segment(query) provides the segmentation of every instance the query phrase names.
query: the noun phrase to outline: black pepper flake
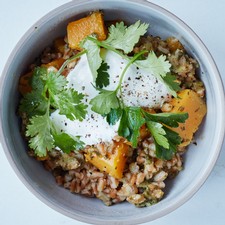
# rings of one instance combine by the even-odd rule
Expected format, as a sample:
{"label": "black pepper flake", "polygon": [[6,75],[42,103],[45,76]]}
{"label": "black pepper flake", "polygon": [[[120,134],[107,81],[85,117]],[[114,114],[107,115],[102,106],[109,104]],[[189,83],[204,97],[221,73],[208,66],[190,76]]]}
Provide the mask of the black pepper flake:
{"label": "black pepper flake", "polygon": [[65,123],[65,126],[67,126],[67,123]]}
{"label": "black pepper flake", "polygon": [[139,80],[143,77],[141,76],[137,77],[134,78],[137,80]]}
{"label": "black pepper flake", "polygon": [[129,82],[131,79],[129,76],[128,78]]}
{"label": "black pepper flake", "polygon": [[85,90],[85,86],[82,86],[82,90]]}

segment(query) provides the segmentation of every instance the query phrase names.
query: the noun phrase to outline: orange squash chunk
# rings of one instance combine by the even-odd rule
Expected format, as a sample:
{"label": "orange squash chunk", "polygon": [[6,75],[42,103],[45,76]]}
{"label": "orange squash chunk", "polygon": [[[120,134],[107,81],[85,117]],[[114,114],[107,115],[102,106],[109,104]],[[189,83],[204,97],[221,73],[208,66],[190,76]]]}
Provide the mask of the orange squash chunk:
{"label": "orange squash chunk", "polygon": [[62,66],[65,61],[65,59],[61,58],[57,58],[59,59],[56,59],[52,61],[51,62],[46,64],[42,64],[42,66],[47,68],[52,67],[50,66],[57,68],[55,69],[59,70],[61,66]]}
{"label": "orange squash chunk", "polygon": [[100,40],[101,41],[106,39],[107,35],[102,13],[100,12],[95,12],[90,15],[81,19],[69,23],[67,27],[67,35],[68,39],[69,47],[73,49],[81,50],[80,46],[79,45],[82,40],[89,35],[94,34],[96,34],[99,41]]}
{"label": "orange squash chunk", "polygon": [[97,152],[96,153],[96,149],[90,149],[86,155],[85,153],[85,157],[87,161],[88,161],[95,166],[101,171],[105,172],[114,177],[118,179],[121,179],[123,175],[123,173],[125,166],[128,153],[128,148],[130,147],[126,144],[122,142],[117,142],[119,143],[115,143],[115,147],[112,154],[107,156],[103,156]]}
{"label": "orange squash chunk", "polygon": [[183,141],[180,146],[187,146],[191,141],[195,132],[196,132],[204,117],[207,111],[206,105],[202,98],[199,97],[196,92],[193,91],[189,89],[185,89],[178,94],[179,98],[173,99],[172,102],[171,102],[173,106],[172,113],[187,112],[189,116],[185,123],[181,123],[178,128],[173,128],[171,129],[178,133],[183,140]]}

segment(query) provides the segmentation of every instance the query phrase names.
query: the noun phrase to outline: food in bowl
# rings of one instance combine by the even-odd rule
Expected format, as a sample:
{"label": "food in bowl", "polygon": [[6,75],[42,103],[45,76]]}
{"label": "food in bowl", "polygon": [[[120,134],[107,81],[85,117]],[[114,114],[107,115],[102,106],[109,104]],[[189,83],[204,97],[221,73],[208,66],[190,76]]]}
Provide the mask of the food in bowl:
{"label": "food in bowl", "polygon": [[125,200],[139,207],[148,206],[157,202],[163,197],[166,179],[177,175],[182,169],[182,157],[188,145],[194,141],[193,137],[206,113],[205,89],[196,72],[198,65],[197,61],[188,55],[180,41],[172,36],[163,41],[160,37],[146,36],[148,25],[139,21],[129,26],[125,25],[125,21],[104,22],[102,11],[96,11],[87,16],[68,24],[66,37],[56,39],[51,47],[45,49],[40,57],[20,79],[19,88],[22,97],[19,108],[19,112],[22,119],[22,133],[28,141],[30,155],[43,162],[44,166],[55,176],[56,182],[72,192],[99,198],[108,206]]}

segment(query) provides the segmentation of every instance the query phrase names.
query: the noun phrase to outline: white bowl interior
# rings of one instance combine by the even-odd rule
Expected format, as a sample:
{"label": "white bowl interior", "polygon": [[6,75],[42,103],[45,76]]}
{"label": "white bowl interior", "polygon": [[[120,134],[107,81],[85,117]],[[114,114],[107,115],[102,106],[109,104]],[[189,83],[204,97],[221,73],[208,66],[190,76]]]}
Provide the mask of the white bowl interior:
{"label": "white bowl interior", "polygon": [[[222,84],[218,73],[213,61],[204,46],[191,30],[175,17],[166,11],[152,4],[141,1],[129,1],[111,0],[106,1],[102,0],[86,1],[73,1],[55,10],[36,23],[25,35],[12,53],[3,73],[1,100],[0,106],[1,112],[2,142],[7,155],[17,173],[24,182],[39,198],[52,207],[61,212],[71,217],[85,222],[103,224],[107,221],[117,224],[129,224],[145,222],[155,219],[171,211],[183,203],[194,194],[206,179],[216,160],[222,143],[224,117],[222,112],[224,112],[224,98]],[[109,207],[104,206],[99,200],[87,198],[79,195],[73,194],[66,190],[56,185],[55,181],[52,175],[44,169],[41,164],[29,157],[26,152],[26,145],[20,134],[20,122],[17,115],[18,99],[18,92],[17,88],[19,76],[24,73],[29,64],[37,57],[44,48],[50,44],[57,37],[65,35],[66,31],[66,26],[68,22],[81,17],[85,15],[89,12],[98,9],[103,9],[106,20],[121,19],[130,23],[140,20],[144,22],[150,23],[149,33],[165,38],[172,35],[178,37],[191,55],[197,59],[200,65],[199,74],[206,87],[207,102],[208,108],[207,116],[204,122],[196,136],[197,145],[191,145],[185,156],[184,169],[174,180],[168,182],[165,198],[159,203],[151,207],[145,208],[136,208],[132,205],[125,203]]]}

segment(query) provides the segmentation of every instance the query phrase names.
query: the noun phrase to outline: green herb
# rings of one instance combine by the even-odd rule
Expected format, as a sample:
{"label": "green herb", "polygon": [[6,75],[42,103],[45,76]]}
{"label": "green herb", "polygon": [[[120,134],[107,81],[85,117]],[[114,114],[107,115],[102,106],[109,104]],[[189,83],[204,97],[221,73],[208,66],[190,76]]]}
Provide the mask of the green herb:
{"label": "green herb", "polygon": [[48,73],[46,68],[37,67],[34,72],[31,83],[32,87],[32,92],[25,95],[25,96],[21,101],[19,109],[21,113],[26,113],[29,119],[29,123],[27,126],[26,136],[30,138],[29,142],[29,146],[33,149],[38,156],[45,156],[48,150],[49,151],[59,144],[59,140],[67,142],[62,149],[63,151],[68,152],[76,147],[80,147],[83,143],[79,139],[79,137],[75,137],[57,132],[50,118],[50,110],[59,109],[59,113],[64,115],[68,118],[72,120],[76,119],[81,120],[85,118],[87,106],[82,103],[83,95],[72,89],[67,89],[66,87],[67,83],[66,78],[57,73],[51,72]]}
{"label": "green herb", "polygon": [[102,42],[113,47],[116,49],[120,49],[121,50],[125,53],[127,54],[131,52],[133,49],[135,44],[139,41],[140,37],[141,36],[145,34],[147,30],[149,25],[144,23],[141,24],[138,20],[135,24],[131,25],[128,27],[124,25],[124,22],[116,23],[115,27],[114,25],[113,25],[109,27],[109,35],[106,41],[104,41]]}
{"label": "green herb", "polygon": [[181,139],[178,134],[167,127],[165,125],[172,127],[176,127],[180,124],[177,123],[183,123],[188,117],[188,113],[165,113],[151,114],[145,111],[139,107],[125,107],[122,112],[121,120],[119,125],[118,134],[123,137],[130,141],[133,147],[137,147],[138,139],[140,135],[139,131],[142,125],[146,124],[154,139],[156,147],[156,155],[158,158],[167,159],[165,160],[171,159],[173,155],[176,151],[177,147],[181,142]]}
{"label": "green herb", "polygon": [[101,65],[97,71],[96,86],[96,87],[101,88],[105,87],[109,85],[109,73],[108,75],[107,71],[109,68],[108,64],[106,62],[102,62],[102,64]]}
{"label": "green herb", "polygon": [[151,51],[148,55],[147,59],[143,60],[138,60],[134,62],[136,66],[145,70],[151,74],[152,74],[159,80],[166,85],[168,91],[175,97],[177,97],[176,91],[180,90],[179,84],[176,81],[175,83],[176,77],[169,74],[171,65],[166,59],[166,56],[162,55],[158,57],[157,57],[153,51]]}
{"label": "green herb", "polygon": [[163,125],[160,123],[152,121],[151,122],[150,120],[146,122],[148,128],[154,138],[156,143],[160,143],[160,147],[161,146],[167,149],[169,148],[169,143],[167,138],[165,137],[166,133],[164,129],[163,130]]}
{"label": "green herb", "polygon": [[49,110],[47,110],[45,114],[40,116],[34,116],[30,119],[30,123],[27,127],[26,136],[30,137],[29,142],[29,146],[34,150],[37,155],[41,157],[46,155],[48,150],[49,152],[53,147],[54,149],[54,140],[51,134],[51,121],[49,115]]}
{"label": "green herb", "polygon": [[56,95],[51,96],[53,100],[53,104],[56,109],[59,109],[59,114],[64,115],[69,119],[72,120],[78,119],[77,120],[81,121],[85,118],[87,106],[82,103],[82,99],[84,98],[84,95],[80,93],[79,93],[73,89],[69,88],[71,89],[65,89]]}
{"label": "green herb", "polygon": [[48,106],[48,102],[45,97],[41,95],[39,91],[35,90],[34,89],[31,93],[27,93],[24,97],[24,98],[21,99],[19,109],[20,112],[26,113],[26,114],[29,118],[35,115],[43,115],[46,111]]}
{"label": "green herb", "polygon": [[179,123],[184,123],[187,118],[188,118],[188,114],[186,113],[163,113],[151,114],[144,111],[142,112],[147,120],[156,122],[165,124],[166,125],[172,127],[178,127],[179,125]]}
{"label": "green herb", "polygon": [[142,111],[143,115],[145,118],[146,123],[148,128],[152,135],[155,141],[156,149],[156,155],[158,158],[167,159],[165,160],[171,159],[173,155],[176,151],[177,147],[181,142],[181,139],[178,134],[167,127],[164,125],[166,125],[170,127],[178,127],[180,123],[184,123],[187,118],[188,118],[188,114],[186,113],[164,113],[152,114],[148,113],[143,110]]}
{"label": "green herb", "polygon": [[140,135],[140,127],[145,123],[145,119],[143,118],[141,108],[139,107],[127,107],[123,109],[122,117],[121,118],[119,127],[118,132],[119,135],[122,136],[132,143],[132,146],[137,148],[138,138]]}
{"label": "green herb", "polygon": [[[98,74],[97,71],[100,67],[102,62],[102,58],[100,56],[100,48],[95,42],[88,39],[85,39],[81,44],[81,45],[86,51],[86,53],[90,69],[92,73],[93,77],[93,81],[95,82]],[[93,39],[97,39],[95,38],[93,37]]]}
{"label": "green herb", "polygon": [[106,116],[106,119],[109,124],[111,125],[115,125],[116,123],[117,122],[118,122],[122,115],[123,110],[119,107],[120,108],[114,109],[116,108],[112,109],[111,110]]}
{"label": "green herb", "polygon": [[80,137],[72,136],[66,133],[58,133],[54,134],[53,133],[54,141],[55,145],[60,148],[63,152],[68,153],[75,149],[78,150],[84,147],[84,143],[80,140]]}
{"label": "green herb", "polygon": [[138,67],[143,69],[147,71],[151,74],[152,74],[158,78],[159,78],[162,76],[164,77],[170,70],[171,64],[167,61],[165,56],[163,55],[157,57],[153,51],[151,51],[150,53],[149,51],[148,57],[144,60],[139,60],[135,61],[135,65],[139,66]]}
{"label": "green herb", "polygon": [[120,107],[120,102],[117,96],[116,91],[103,90],[103,88],[98,95],[90,101],[90,103],[92,106],[91,110],[99,114],[104,115],[109,114],[112,109],[116,109]]}
{"label": "green herb", "polygon": [[156,157],[166,160],[170,160],[174,154],[177,150],[177,146],[181,143],[181,139],[179,135],[175,132],[170,129],[169,129],[166,127],[162,128],[164,129],[166,133],[165,136],[167,138],[169,145],[169,147],[168,148],[164,148],[161,144],[162,143],[157,142],[155,138],[156,153]]}
{"label": "green herb", "polygon": [[178,82],[175,80],[177,79],[176,76],[169,73],[167,73],[166,76],[162,77],[164,84],[166,84],[167,87],[170,93],[175,97],[177,97],[176,91],[177,92],[181,90],[181,89]]}

